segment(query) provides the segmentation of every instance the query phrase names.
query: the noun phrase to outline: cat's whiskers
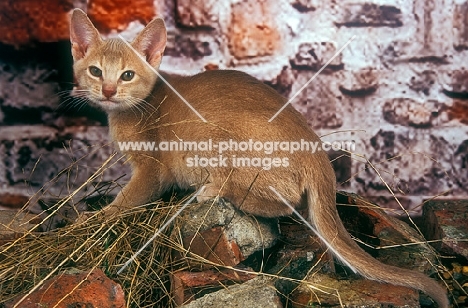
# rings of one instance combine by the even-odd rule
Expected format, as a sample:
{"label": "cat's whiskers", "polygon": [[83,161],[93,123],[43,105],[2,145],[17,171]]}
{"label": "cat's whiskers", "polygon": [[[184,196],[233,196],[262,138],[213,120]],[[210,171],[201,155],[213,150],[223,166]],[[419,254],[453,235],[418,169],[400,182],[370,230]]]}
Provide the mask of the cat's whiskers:
{"label": "cat's whiskers", "polygon": [[60,108],[64,108],[66,110],[70,110],[71,108],[78,107],[77,111],[78,110],[79,110],[85,106],[89,101],[89,91],[87,90],[74,90],[73,95],[70,95],[70,92],[67,90],[63,91],[61,91],[56,94],[58,97],[62,98],[62,100],[59,104],[59,105],[56,109]]}

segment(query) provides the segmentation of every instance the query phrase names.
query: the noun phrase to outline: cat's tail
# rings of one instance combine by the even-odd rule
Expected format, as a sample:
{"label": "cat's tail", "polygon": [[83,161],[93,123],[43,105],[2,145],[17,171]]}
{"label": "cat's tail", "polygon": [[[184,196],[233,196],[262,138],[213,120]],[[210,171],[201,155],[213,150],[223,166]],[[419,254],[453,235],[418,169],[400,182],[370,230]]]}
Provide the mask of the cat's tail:
{"label": "cat's tail", "polygon": [[336,256],[338,258],[356,272],[369,279],[412,288],[420,290],[435,300],[438,304],[439,308],[447,308],[449,304],[445,289],[434,280],[419,272],[400,268],[384,264],[375,259],[358,246],[344,227],[338,214],[336,207],[336,199],[335,190],[332,191],[324,185],[320,185],[321,181],[314,180],[308,183],[309,187],[307,190],[309,214],[309,221],[315,227],[325,243]]}

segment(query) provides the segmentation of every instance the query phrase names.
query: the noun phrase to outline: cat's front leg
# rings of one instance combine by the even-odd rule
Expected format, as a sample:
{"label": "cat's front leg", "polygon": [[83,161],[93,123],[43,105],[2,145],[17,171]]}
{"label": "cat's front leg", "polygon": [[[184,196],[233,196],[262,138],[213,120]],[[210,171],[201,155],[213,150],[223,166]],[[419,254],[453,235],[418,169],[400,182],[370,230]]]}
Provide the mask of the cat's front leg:
{"label": "cat's front leg", "polygon": [[[157,199],[161,196],[161,184],[158,172],[150,172],[142,168],[134,170],[133,174],[129,182],[125,185],[112,202],[101,210],[98,214],[102,214],[106,217],[110,217],[118,213],[137,206],[143,206]],[[85,212],[79,217],[78,222],[83,222],[92,215],[97,214],[92,212]]]}

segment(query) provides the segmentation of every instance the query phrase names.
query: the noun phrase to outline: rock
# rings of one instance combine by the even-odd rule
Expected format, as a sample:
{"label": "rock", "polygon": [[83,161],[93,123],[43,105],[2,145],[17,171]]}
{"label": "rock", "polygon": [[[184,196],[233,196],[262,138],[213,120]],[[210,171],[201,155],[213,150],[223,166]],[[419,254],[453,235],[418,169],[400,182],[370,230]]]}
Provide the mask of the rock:
{"label": "rock", "polygon": [[[19,307],[25,308],[48,307],[64,308],[77,307],[121,308],[127,307],[122,287],[106,277],[99,268],[89,272],[73,271],[69,271],[56,276],[44,282],[43,286],[39,288],[27,297],[21,302]],[[23,295],[19,295],[14,299],[6,303],[5,308],[11,308],[20,301]]]}
{"label": "rock", "polygon": [[277,293],[270,280],[262,277],[259,277],[242,284],[228,287],[224,289],[204,296],[186,305],[181,306],[181,308],[217,308],[221,307],[226,308],[244,307],[267,308],[282,308],[283,306]]}
{"label": "rock", "polygon": [[0,210],[0,246],[8,242],[10,242],[23,235],[30,230],[37,224],[42,220],[36,215],[22,212],[7,210]]}
{"label": "rock", "polygon": [[439,251],[449,255],[457,255],[468,259],[468,242],[465,241],[468,237],[468,227],[467,223],[468,217],[468,200],[432,200],[425,203],[423,207],[423,232],[428,240],[437,240],[432,245]]}
{"label": "rock", "polygon": [[[225,242],[230,242],[231,247],[238,247],[240,251],[240,255],[236,252],[232,252],[232,256],[238,256],[241,260],[246,258],[255,252],[272,247],[276,242],[279,232],[276,220],[249,216],[234,208],[234,206],[228,202],[223,201],[219,202],[213,201],[210,201],[187,208],[180,218],[184,223],[181,228],[182,235],[186,238],[192,238],[196,233],[199,238],[198,233],[212,229],[206,236],[210,233],[217,234],[223,238]],[[233,260],[229,261],[226,260],[227,264],[232,264]],[[223,229],[217,228],[213,229],[211,228],[221,226]],[[190,239],[184,241],[190,244]],[[233,258],[229,255],[228,259]],[[201,254],[206,256],[206,253]]]}

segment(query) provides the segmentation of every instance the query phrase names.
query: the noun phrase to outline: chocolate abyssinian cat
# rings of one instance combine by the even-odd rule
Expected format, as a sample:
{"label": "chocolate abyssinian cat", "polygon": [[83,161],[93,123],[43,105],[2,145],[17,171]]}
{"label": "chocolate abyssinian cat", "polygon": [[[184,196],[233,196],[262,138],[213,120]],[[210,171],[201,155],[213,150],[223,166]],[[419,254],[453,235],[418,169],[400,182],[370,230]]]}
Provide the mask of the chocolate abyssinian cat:
{"label": "chocolate abyssinian cat", "polygon": [[[145,204],[159,198],[162,193],[175,186],[184,189],[205,187],[204,192],[198,196],[201,201],[215,196],[223,197],[245,212],[264,217],[291,215],[293,211],[268,187],[272,187],[294,207],[307,206],[311,223],[338,258],[365,277],[383,282],[419,289],[433,298],[440,307],[449,307],[445,289],[421,273],[382,264],[361,249],[352,239],[344,227],[337,213],[335,197],[335,176],[327,154],[323,151],[284,149],[284,142],[314,142],[320,145],[320,139],[308,126],[304,118],[291,106],[286,107],[272,122],[267,121],[288,101],[271,88],[247,74],[235,71],[209,71],[188,77],[158,76],[153,69],[158,69],[166,43],[166,29],[162,19],[153,19],[131,44],[116,38],[102,40],[96,29],[83,11],[75,9],[71,19],[71,36],[74,71],[81,95],[107,112],[111,136],[114,142],[151,142],[162,147],[151,151],[129,147],[123,152],[128,156],[133,172],[131,180],[104,211],[108,213],[118,209]],[[275,146],[273,150],[265,151],[267,144]]]}

